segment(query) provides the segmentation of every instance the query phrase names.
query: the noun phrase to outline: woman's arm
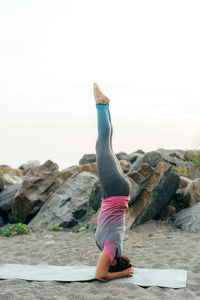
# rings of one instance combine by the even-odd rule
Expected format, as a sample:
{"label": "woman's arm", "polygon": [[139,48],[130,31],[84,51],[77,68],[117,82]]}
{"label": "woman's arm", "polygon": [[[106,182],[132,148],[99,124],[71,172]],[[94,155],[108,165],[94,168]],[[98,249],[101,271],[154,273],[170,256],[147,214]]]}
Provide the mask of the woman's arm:
{"label": "woman's arm", "polygon": [[108,281],[109,280],[115,279],[117,278],[128,277],[132,277],[134,272],[132,267],[129,268],[122,271],[116,272],[111,272],[113,273],[109,272],[107,273],[104,279]]}
{"label": "woman's arm", "polygon": [[95,278],[101,279],[105,279],[105,277],[108,272],[109,267],[111,263],[111,260],[108,255],[106,251],[104,250],[103,250],[100,255],[96,268]]}
{"label": "woman's arm", "polygon": [[112,272],[114,273],[108,272],[109,267],[111,263],[110,259],[106,251],[104,250],[103,250],[100,255],[100,257],[98,261],[96,269],[95,278],[106,280],[111,280],[116,278],[127,277],[131,277],[133,274],[133,268],[131,268],[118,272]]}

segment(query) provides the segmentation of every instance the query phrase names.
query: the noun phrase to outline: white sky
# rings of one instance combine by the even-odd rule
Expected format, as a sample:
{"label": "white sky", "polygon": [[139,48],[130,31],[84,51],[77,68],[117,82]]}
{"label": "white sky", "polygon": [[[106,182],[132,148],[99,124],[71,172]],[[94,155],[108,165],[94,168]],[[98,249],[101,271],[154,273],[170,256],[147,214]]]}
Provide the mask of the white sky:
{"label": "white sky", "polygon": [[128,153],[141,149],[147,152],[161,147],[168,149],[191,149],[200,145],[200,125],[199,121],[200,107],[200,1],[160,0],[156,1],[112,0],[8,0],[1,0],[0,5],[0,128],[1,129],[0,164],[7,164],[16,167],[29,160],[36,159],[43,163],[49,158],[58,164],[60,169],[77,164],[84,153],[95,153],[95,144],[97,136],[97,119],[93,96],[92,84],[94,80],[111,99],[110,106],[114,129],[113,144],[114,152],[124,151]]}

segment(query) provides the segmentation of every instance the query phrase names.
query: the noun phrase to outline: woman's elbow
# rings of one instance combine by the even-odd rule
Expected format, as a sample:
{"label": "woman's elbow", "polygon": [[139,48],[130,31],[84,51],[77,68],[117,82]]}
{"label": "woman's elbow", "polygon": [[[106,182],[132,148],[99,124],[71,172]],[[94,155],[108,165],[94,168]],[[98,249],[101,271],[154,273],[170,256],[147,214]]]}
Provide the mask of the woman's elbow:
{"label": "woman's elbow", "polygon": [[97,279],[104,280],[108,280],[106,275],[108,274],[104,273],[100,273],[96,272],[95,275],[96,280]]}

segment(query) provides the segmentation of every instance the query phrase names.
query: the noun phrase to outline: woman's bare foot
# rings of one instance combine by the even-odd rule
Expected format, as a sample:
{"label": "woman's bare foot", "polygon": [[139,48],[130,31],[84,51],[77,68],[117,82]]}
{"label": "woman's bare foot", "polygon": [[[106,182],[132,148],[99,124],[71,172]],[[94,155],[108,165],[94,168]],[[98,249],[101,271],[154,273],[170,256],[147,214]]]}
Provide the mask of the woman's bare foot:
{"label": "woman's bare foot", "polygon": [[94,96],[96,103],[102,103],[107,104],[105,103],[110,102],[109,98],[106,97],[101,91],[97,84],[97,83],[94,82],[93,84],[94,92]]}

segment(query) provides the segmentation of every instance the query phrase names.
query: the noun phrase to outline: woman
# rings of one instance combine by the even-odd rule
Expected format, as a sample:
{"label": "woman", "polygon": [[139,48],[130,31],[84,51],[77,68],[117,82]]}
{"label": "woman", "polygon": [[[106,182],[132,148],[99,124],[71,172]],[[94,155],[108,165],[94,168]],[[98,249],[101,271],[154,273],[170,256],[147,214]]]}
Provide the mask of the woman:
{"label": "woman", "polygon": [[97,263],[95,277],[100,279],[107,280],[123,277],[131,277],[133,274],[133,269],[129,259],[122,255],[123,238],[125,227],[125,214],[128,207],[128,203],[130,199],[131,184],[127,176],[123,172],[112,148],[112,135],[113,131],[109,107],[110,100],[103,94],[96,83],[94,83],[94,95],[96,103],[98,123],[98,138],[96,144],[96,155],[98,174],[103,190],[104,194],[98,219],[98,224],[95,236],[95,240],[98,247],[101,251],[100,257]]}

